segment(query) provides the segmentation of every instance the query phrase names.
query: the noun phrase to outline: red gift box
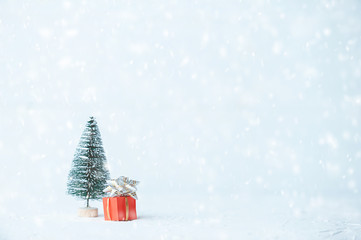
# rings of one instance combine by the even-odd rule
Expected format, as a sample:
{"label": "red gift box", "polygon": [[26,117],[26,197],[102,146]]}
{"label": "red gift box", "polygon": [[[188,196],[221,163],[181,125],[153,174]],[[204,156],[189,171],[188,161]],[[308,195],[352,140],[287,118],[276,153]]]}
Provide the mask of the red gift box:
{"label": "red gift box", "polygon": [[137,219],[136,208],[136,201],[134,198],[130,197],[123,197],[119,196],[121,197],[109,197],[103,198],[103,202],[104,216],[105,220],[116,221],[125,221]]}

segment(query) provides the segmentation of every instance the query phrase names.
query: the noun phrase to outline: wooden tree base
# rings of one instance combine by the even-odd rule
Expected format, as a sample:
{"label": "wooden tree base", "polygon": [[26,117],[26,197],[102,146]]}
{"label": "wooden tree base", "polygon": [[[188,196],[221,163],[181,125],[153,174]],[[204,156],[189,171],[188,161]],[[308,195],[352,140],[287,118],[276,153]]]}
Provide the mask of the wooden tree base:
{"label": "wooden tree base", "polygon": [[81,217],[98,217],[98,208],[86,207],[82,208],[79,208],[78,211],[78,216]]}

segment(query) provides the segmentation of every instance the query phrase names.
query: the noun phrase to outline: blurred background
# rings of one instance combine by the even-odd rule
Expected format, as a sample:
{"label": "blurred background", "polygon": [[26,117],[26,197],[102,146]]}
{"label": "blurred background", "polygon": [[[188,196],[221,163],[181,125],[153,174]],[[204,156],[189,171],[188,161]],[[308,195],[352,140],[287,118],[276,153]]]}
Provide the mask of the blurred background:
{"label": "blurred background", "polygon": [[65,199],[67,177],[78,141],[89,117],[94,116],[98,122],[112,179],[122,175],[141,181],[138,193],[140,199],[159,194],[177,195],[241,197],[245,195],[258,196],[272,196],[319,201],[332,196],[359,198],[361,159],[360,131],[361,103],[361,3],[357,1],[280,1],[208,1],[204,0],[184,1],[171,0],[141,1],[83,1],[1,1],[0,6],[0,170],[2,214],[7,212],[6,206],[23,195],[31,202],[56,203]]}

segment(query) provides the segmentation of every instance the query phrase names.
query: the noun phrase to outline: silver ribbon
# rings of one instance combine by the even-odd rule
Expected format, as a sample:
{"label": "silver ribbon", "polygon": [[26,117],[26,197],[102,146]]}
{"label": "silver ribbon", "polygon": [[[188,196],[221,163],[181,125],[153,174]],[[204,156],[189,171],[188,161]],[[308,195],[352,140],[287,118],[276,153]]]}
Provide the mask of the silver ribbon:
{"label": "silver ribbon", "polygon": [[139,183],[139,181],[132,180],[127,177],[122,176],[117,179],[113,179],[106,181],[109,185],[108,187],[103,190],[103,192],[106,192],[110,194],[110,197],[123,196],[129,196],[135,199],[137,199],[137,197],[136,193],[137,189],[136,187]]}

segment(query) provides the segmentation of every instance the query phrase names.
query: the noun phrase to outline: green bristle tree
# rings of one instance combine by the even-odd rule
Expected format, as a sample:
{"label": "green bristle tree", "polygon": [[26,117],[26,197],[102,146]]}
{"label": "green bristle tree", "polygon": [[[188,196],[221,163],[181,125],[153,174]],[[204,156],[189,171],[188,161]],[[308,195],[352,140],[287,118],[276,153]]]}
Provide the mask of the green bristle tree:
{"label": "green bristle tree", "polygon": [[67,193],[86,200],[86,207],[89,207],[89,199],[99,199],[104,195],[103,190],[107,187],[106,182],[109,178],[109,172],[106,166],[106,158],[102,143],[100,132],[97,123],[93,117],[90,117],[83,132],[76,150],[72,164],[72,167],[69,173],[67,187]]}

